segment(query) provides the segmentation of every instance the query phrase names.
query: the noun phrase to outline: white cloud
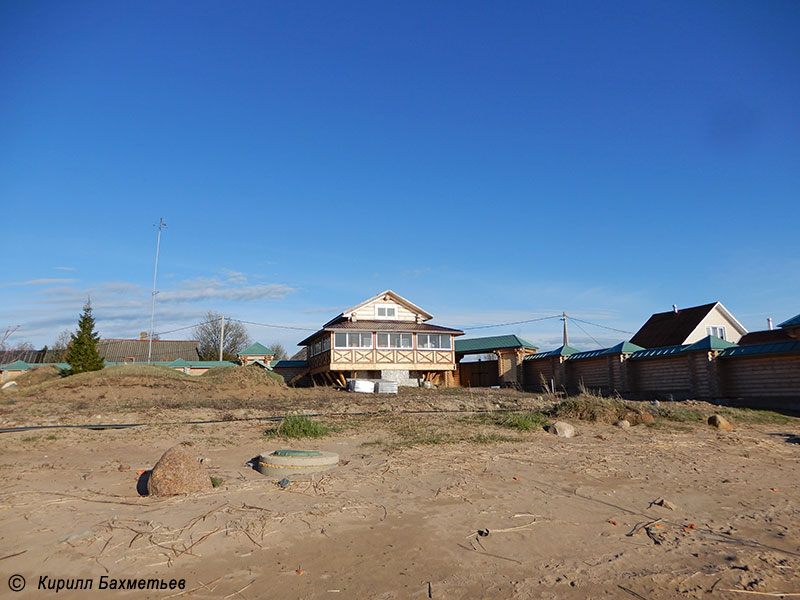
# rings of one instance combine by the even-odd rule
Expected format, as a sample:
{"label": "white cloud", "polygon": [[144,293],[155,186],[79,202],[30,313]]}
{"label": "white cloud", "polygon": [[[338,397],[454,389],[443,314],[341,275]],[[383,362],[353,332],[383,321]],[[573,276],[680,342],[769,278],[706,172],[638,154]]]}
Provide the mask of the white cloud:
{"label": "white cloud", "polygon": [[67,284],[76,282],[79,279],[71,278],[42,278],[38,279],[34,279],[22,282],[13,282],[6,285],[19,286],[49,285],[56,284]]}

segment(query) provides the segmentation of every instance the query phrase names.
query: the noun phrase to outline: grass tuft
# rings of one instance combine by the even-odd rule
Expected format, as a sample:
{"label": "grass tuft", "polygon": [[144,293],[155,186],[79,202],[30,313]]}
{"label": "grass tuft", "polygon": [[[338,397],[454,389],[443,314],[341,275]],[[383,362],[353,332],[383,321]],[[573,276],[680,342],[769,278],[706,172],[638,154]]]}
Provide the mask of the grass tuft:
{"label": "grass tuft", "polygon": [[553,417],[560,418],[569,418],[595,422],[611,423],[624,418],[632,411],[621,400],[591,396],[579,396],[581,397],[569,398],[556,404],[550,411]]}
{"label": "grass tuft", "polygon": [[330,433],[331,428],[325,424],[311,419],[302,415],[287,415],[281,421],[277,428],[265,431],[265,435],[296,439],[305,438],[319,438],[324,437]]}

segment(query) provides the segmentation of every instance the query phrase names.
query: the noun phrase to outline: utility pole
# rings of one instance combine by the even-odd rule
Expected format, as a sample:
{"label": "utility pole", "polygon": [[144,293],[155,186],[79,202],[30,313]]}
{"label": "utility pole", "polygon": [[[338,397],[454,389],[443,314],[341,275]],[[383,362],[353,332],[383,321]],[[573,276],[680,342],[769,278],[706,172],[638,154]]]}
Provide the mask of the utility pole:
{"label": "utility pole", "polygon": [[224,336],[225,324],[225,318],[223,314],[221,317],[220,347],[219,348],[219,361],[221,362],[223,359]]}
{"label": "utility pole", "polygon": [[156,286],[158,263],[160,246],[161,230],[167,226],[162,217],[160,217],[158,226],[157,248],[156,253],[153,286],[151,304],[151,319],[148,340],[149,340],[148,347],[148,363],[150,363],[152,358],[152,348],[153,334],[154,318],[155,298],[157,293]]}
{"label": "utility pole", "polygon": [[565,310],[563,313],[562,311],[563,329],[563,344],[564,346],[568,346],[568,341],[567,320],[567,316]]}

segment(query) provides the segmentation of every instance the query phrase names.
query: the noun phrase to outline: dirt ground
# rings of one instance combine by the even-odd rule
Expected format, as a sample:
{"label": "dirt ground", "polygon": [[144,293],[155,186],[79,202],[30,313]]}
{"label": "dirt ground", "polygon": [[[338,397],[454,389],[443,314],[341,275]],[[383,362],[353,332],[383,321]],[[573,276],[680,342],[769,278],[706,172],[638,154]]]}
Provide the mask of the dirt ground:
{"label": "dirt ground", "polygon": [[[658,418],[654,424],[621,429],[606,423],[571,419],[579,435],[563,440],[538,427],[528,431],[504,427],[491,416],[442,411],[542,407],[548,399],[515,391],[427,390],[393,396],[364,396],[329,390],[296,390],[275,386],[175,381],[114,380],[106,377],[94,381],[64,380],[0,395],[1,427],[28,425],[145,423],[137,428],[94,430],[59,428],[0,433],[0,519],[0,597],[9,596],[7,580],[13,573],[24,576],[28,586],[14,598],[35,598],[56,592],[36,589],[39,578],[94,578],[93,591],[59,591],[58,597],[106,597],[97,587],[100,577],[185,579],[185,589],[115,592],[119,596],[161,598],[431,598],[435,599],[620,598],[767,598],[769,592],[800,593],[800,468],[800,420],[750,411],[728,411],[736,431],[719,432],[698,419]],[[181,442],[221,484],[208,492],[169,498],[139,496],[137,472],[151,468],[165,450]],[[338,468],[312,476],[293,476],[286,490],[244,464],[251,458],[278,448],[320,449],[341,454]],[[318,418],[335,429],[322,439],[288,440],[263,435],[277,424],[267,419],[291,411],[350,413]],[[675,403],[674,414],[709,415],[717,408],[701,403]]]}

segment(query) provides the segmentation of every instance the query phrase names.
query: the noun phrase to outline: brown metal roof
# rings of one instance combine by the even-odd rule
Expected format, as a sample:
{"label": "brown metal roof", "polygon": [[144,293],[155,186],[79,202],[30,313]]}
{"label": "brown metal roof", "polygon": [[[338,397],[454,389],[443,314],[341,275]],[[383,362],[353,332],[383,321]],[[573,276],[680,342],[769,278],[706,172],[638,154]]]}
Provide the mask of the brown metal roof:
{"label": "brown metal roof", "polygon": [[776,329],[772,330],[767,330],[751,332],[744,335],[737,343],[740,346],[780,342],[789,341],[795,339],[790,336],[786,330],[782,329]]}
{"label": "brown metal roof", "polygon": [[421,323],[402,321],[379,320],[369,321],[365,320],[351,321],[345,318],[337,322],[328,324],[322,329],[297,344],[300,345],[305,345],[324,331],[338,331],[342,330],[372,332],[409,332],[432,333],[450,333],[457,336],[463,335],[463,331],[459,330],[425,323]]}
{"label": "brown metal roof", "polygon": [[682,345],[688,337],[713,308],[718,303],[714,302],[709,304],[661,313],[653,314],[650,318],[631,339],[631,343],[647,348],[653,348]]}
{"label": "brown metal roof", "polygon": [[[100,339],[97,346],[100,357],[109,362],[121,362],[127,358],[132,358],[137,362],[146,362],[148,358],[148,351],[149,341],[138,339]],[[180,358],[189,361],[199,361],[198,347],[200,342],[194,341],[152,340],[152,361],[171,361]]]}

